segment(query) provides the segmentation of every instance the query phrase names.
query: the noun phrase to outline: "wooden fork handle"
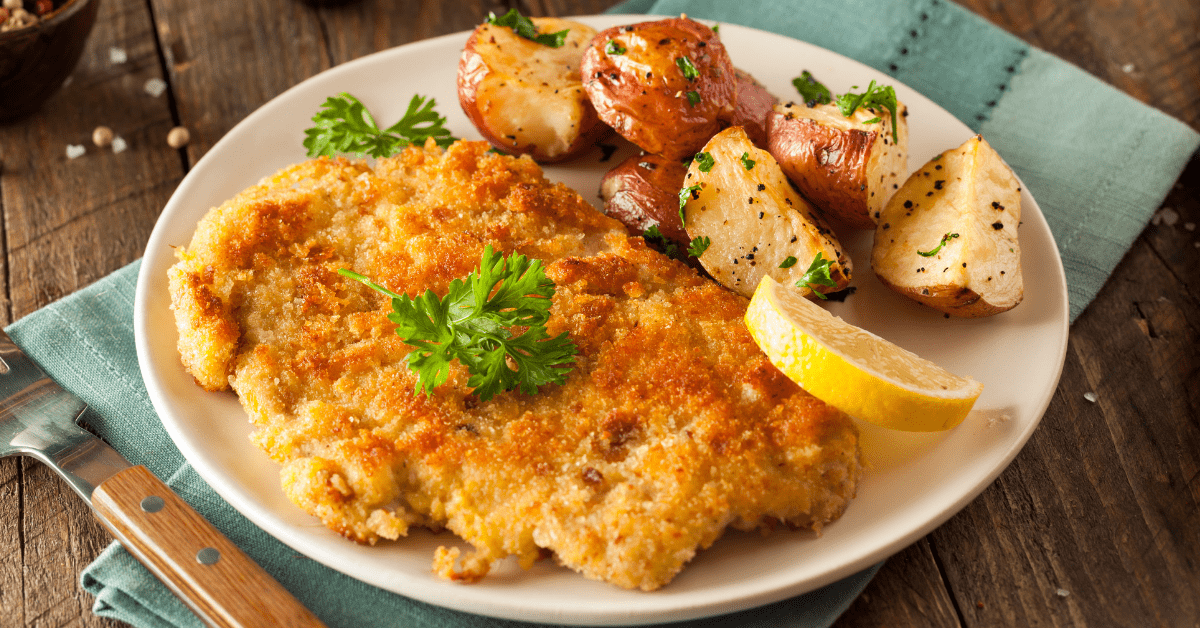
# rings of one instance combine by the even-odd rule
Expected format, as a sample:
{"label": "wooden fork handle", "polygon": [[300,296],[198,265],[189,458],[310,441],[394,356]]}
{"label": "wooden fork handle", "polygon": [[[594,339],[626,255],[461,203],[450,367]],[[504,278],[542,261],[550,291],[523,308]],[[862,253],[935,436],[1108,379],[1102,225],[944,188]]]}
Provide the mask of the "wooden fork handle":
{"label": "wooden fork handle", "polygon": [[276,581],[144,466],[136,466],[117,473],[93,491],[92,504],[98,517],[123,545],[192,609],[209,626],[224,628],[255,628],[264,626],[319,627],[324,625]]}

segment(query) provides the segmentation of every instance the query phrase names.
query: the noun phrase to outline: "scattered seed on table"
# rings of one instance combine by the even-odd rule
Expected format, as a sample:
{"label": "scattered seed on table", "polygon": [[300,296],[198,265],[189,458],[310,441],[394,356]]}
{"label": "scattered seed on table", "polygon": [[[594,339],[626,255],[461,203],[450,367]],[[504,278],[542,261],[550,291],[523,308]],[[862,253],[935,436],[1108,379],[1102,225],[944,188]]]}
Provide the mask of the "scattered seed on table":
{"label": "scattered seed on table", "polygon": [[66,156],[70,159],[75,159],[85,154],[87,149],[82,145],[76,145],[68,144],[66,148]]}
{"label": "scattered seed on table", "polygon": [[124,64],[128,59],[127,53],[124,48],[117,47],[109,47],[109,59],[112,64]]}
{"label": "scattered seed on table", "polygon": [[167,142],[170,147],[177,149],[186,146],[190,140],[190,134],[187,128],[182,126],[178,126],[171,129],[167,136]]}
{"label": "scattered seed on table", "polygon": [[112,129],[106,126],[99,126],[94,129],[92,136],[92,140],[95,145],[102,148],[109,146],[113,143],[114,135]]}
{"label": "scattered seed on table", "polygon": [[144,91],[148,94],[154,97],[159,97],[165,92],[167,85],[165,81],[159,78],[150,78],[144,85]]}
{"label": "scattered seed on table", "polygon": [[1060,597],[1064,598],[1069,596],[1069,591],[1066,590],[1061,588],[1056,589],[1056,594]]}
{"label": "scattered seed on table", "polygon": [[122,152],[127,149],[127,143],[122,137],[116,136],[112,141],[112,150],[114,154]]}
{"label": "scattered seed on table", "polygon": [[1082,395],[1088,401],[1094,403],[1097,401],[1097,396],[1092,392],[1087,392]]}

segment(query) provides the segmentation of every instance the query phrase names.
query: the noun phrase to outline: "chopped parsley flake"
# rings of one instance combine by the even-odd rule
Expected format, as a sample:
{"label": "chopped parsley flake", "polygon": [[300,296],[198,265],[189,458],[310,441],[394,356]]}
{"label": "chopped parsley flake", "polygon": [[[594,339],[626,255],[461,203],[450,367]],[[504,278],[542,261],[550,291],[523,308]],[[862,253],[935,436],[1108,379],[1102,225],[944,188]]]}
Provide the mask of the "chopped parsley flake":
{"label": "chopped parsley flake", "polygon": [[715,160],[711,154],[706,152],[700,152],[695,155],[693,162],[697,164],[700,171],[705,173],[710,172],[715,164]]}
{"label": "chopped parsley flake", "polygon": [[753,169],[756,163],[755,161],[749,158],[748,152],[744,152],[740,158],[741,161],[746,171],[748,171]]}
{"label": "chopped parsley flake", "polygon": [[942,238],[938,245],[928,252],[916,251],[920,256],[931,257],[938,253],[951,239],[960,237],[958,233],[946,233]]}
{"label": "chopped parsley flake", "polygon": [[802,72],[801,76],[793,80],[793,85],[804,100],[807,106],[811,107],[820,104],[826,104],[832,102],[832,95],[829,89],[824,85],[815,79],[809,71],[806,70]]}
{"label": "chopped parsley flake", "polygon": [[692,239],[688,251],[689,256],[694,257],[700,257],[711,244],[711,239],[707,236],[703,236]]}
{"label": "chopped parsley flake", "polygon": [[626,54],[627,50],[621,43],[614,40],[609,40],[605,48],[605,52],[610,55],[622,55]]}
{"label": "chopped parsley flake", "polygon": [[558,48],[564,45],[569,29],[551,33],[540,34],[531,20],[521,14],[515,7],[502,16],[497,17],[494,12],[490,12],[486,23],[503,27],[509,27],[519,36],[549,47]]}

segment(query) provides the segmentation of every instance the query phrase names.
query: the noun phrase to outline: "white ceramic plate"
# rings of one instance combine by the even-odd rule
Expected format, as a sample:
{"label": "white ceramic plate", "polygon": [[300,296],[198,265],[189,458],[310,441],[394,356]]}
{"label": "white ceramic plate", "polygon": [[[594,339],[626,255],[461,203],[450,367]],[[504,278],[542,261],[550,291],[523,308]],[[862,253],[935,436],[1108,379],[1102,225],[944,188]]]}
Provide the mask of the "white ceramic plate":
{"label": "white ceramic plate", "polygon": [[[627,624],[679,620],[740,610],[806,592],[842,578],[898,552],[952,516],[989,485],[1017,454],[1037,425],[1054,392],[1064,360],[1068,326],[1067,296],[1061,261],[1046,222],[1029,191],[1022,191],[1024,222],[1020,229],[1026,285],[1024,303],[1010,312],[979,320],[950,319],[882,288],[868,268],[871,232],[845,235],[842,242],[856,262],[855,295],[827,306],[835,313],[957,373],[971,375],[986,385],[975,409],[962,425],[944,434],[907,434],[860,424],[865,472],[857,497],[840,520],[825,528],[823,536],[785,532],[767,536],[731,533],[700,555],[668,586],[654,593],[624,591],[543,561],[527,572],[508,564],[476,585],[452,584],[430,573],[434,549],[455,539],[419,532],[398,542],[366,547],[342,539],[289,503],[279,487],[278,467],[248,441],[249,423],[234,395],[204,393],[182,369],[175,348],[177,336],[169,305],[165,271],[174,261],[172,247],[189,243],[195,224],[208,210],[279,169],[304,159],[303,132],[325,98],[347,90],[362,100],[383,126],[400,117],[413,93],[434,96],[454,135],[480,138],[456,103],[455,72],[466,32],[399,47],[341,65],[301,83],[257,110],[220,140],[189,173],[166,206],[148,243],[137,287],[135,322],[138,356],[149,394],[169,434],[200,475],[243,515],[295,550],[362,581],[429,603],[499,617],[554,623]],[[765,32],[723,23],[720,34],[733,59],[784,100],[798,98],[789,81],[807,68],[837,93],[872,80],[894,85],[900,99],[910,107],[910,169],[971,137],[969,128],[926,98],[869,67],[809,44]],[[628,145],[603,164],[600,149],[576,162],[546,169],[548,176],[573,186],[595,204],[600,175],[633,151]],[[598,28],[644,20],[644,16],[591,16],[579,20]]]}

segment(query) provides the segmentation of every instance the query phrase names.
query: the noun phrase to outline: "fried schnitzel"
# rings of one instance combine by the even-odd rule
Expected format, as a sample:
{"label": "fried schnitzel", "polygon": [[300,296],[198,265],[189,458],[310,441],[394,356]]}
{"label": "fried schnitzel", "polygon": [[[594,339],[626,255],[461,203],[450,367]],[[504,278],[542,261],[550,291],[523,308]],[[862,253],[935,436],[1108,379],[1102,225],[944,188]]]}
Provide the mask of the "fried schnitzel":
{"label": "fried schnitzel", "polygon": [[[449,529],[474,546],[466,557],[444,547],[433,560],[437,572],[452,579],[477,580],[498,560],[513,554],[527,568],[546,550],[570,569],[626,588],[657,589],[728,528],[749,529],[781,523],[815,529],[840,516],[855,491],[860,472],[857,432],[848,416],[808,395],[771,365],[742,324],[747,301],[655,251],[564,185],[548,183],[532,160],[489,153],[485,143],[459,142],[444,151],[429,143],[371,165],[342,159],[318,159],[287,168],[208,213],[168,274],[183,363],[199,384],[210,391],[234,389],[255,426],[252,439],[280,465],[284,491],[292,501],[341,535],[365,544],[403,536],[411,525]],[[543,260],[557,288],[548,325],[550,336],[566,331],[580,350],[564,386],[546,385],[535,395],[505,392],[484,403],[468,390],[466,369],[455,363],[448,379],[431,397],[413,390],[417,377],[404,362],[410,347],[394,334],[389,299],[336,273],[349,267],[400,293],[445,292],[450,282],[473,271],[485,245]]]}

